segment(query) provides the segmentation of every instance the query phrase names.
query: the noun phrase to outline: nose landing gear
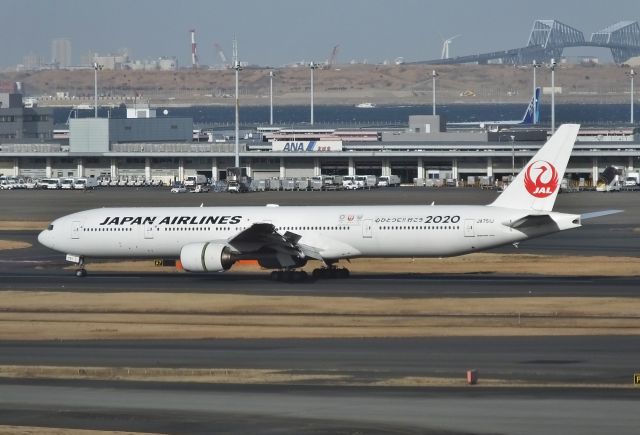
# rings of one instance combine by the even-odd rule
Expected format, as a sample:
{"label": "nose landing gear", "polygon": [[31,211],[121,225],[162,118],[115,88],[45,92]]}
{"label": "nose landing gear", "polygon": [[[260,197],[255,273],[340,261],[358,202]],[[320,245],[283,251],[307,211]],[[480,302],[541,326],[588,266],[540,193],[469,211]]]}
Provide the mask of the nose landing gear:
{"label": "nose landing gear", "polygon": [[75,271],[75,275],[80,278],[86,276],[87,272],[84,266],[85,262],[83,256],[79,256],[71,255],[70,254],[66,256],[67,261],[75,263],[78,267]]}

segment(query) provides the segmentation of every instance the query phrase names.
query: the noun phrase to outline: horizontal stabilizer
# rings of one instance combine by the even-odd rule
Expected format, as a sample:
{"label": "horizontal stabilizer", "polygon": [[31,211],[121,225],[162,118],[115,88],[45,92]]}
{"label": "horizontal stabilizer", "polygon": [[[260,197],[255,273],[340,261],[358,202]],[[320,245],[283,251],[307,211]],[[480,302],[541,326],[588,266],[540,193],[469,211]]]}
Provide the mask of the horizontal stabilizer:
{"label": "horizontal stabilizer", "polygon": [[548,224],[554,223],[553,219],[549,215],[545,214],[539,215],[528,215],[518,219],[512,222],[504,223],[504,225],[515,229],[522,228],[527,228],[547,225]]}
{"label": "horizontal stabilizer", "polygon": [[617,210],[613,209],[615,210],[607,210],[594,212],[586,213],[581,215],[581,220],[585,220],[595,218],[606,216],[608,215],[620,213],[624,211],[625,210]]}

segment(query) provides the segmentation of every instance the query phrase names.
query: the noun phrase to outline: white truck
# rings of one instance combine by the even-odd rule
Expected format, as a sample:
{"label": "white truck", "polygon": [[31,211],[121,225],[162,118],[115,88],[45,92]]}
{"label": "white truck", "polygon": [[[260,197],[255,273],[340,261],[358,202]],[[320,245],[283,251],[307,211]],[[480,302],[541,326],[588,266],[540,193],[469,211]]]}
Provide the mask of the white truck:
{"label": "white truck", "polygon": [[75,179],[73,186],[74,189],[85,190],[89,189],[93,189],[98,186],[98,183],[96,178],[90,177],[86,178],[82,177],[84,178],[79,178]]}
{"label": "white truck", "polygon": [[369,189],[377,187],[377,177],[374,175],[356,175],[355,180],[356,185],[358,189]]}
{"label": "white truck", "polygon": [[381,187],[388,187],[399,186],[401,181],[399,176],[395,175],[390,175],[388,176],[383,176],[379,177],[378,182],[378,186]]}
{"label": "white truck", "polygon": [[625,187],[635,189],[640,188],[640,172],[628,172],[625,179],[624,184]]}
{"label": "white truck", "polygon": [[188,188],[189,189],[194,189],[196,186],[201,185],[199,186],[206,185],[208,182],[207,178],[206,176],[201,174],[196,174],[198,175],[190,175],[185,178],[184,182],[184,186]]}
{"label": "white truck", "polygon": [[348,175],[342,177],[342,184],[344,189],[353,190],[357,188],[357,186],[355,180],[355,176]]}

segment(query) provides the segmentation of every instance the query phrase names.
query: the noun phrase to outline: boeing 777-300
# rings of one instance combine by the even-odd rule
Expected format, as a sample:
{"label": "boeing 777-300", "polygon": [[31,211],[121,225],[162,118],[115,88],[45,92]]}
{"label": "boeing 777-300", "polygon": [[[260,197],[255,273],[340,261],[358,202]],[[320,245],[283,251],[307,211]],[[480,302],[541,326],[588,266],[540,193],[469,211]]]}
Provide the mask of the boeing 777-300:
{"label": "boeing 777-300", "polygon": [[524,167],[514,180],[494,202],[485,206],[453,205],[373,205],[296,206],[188,207],[100,208],[76,213],[56,219],[37,237],[43,245],[67,255],[67,260],[78,264],[77,276],[85,276],[85,259],[90,258],[149,258],[178,259],[187,272],[219,272],[229,270],[237,260],[253,259],[265,268],[274,270],[272,274],[275,279],[303,279],[307,274],[299,269],[310,259],[320,260],[324,266],[314,270],[314,277],[347,277],[349,272],[336,266],[339,260],[356,258],[393,257],[451,257],[484,250],[502,245],[511,244],[556,232],[581,227],[581,220],[617,212],[613,210],[577,215],[552,211],[567,164],[580,126],[566,123],[558,130]]}

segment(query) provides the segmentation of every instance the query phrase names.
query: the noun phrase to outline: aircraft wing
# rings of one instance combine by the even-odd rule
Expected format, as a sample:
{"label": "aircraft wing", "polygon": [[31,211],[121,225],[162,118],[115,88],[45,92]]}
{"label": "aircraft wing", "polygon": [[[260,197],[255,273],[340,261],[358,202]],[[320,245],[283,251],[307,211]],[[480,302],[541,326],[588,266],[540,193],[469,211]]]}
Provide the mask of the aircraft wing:
{"label": "aircraft wing", "polygon": [[361,253],[348,244],[320,234],[312,233],[304,236],[288,231],[283,234],[278,233],[273,223],[256,223],[227,241],[228,246],[242,254],[256,252],[266,248],[285,255],[307,257],[323,261],[330,259],[356,256]]}
{"label": "aircraft wing", "polygon": [[312,246],[302,245],[298,243],[301,239],[300,235],[287,231],[284,235],[277,232],[275,226],[269,223],[256,223],[227,241],[228,245],[240,253],[244,253],[255,252],[267,248],[280,253],[296,256],[302,253],[306,256],[320,260],[323,260],[318,250]]}

